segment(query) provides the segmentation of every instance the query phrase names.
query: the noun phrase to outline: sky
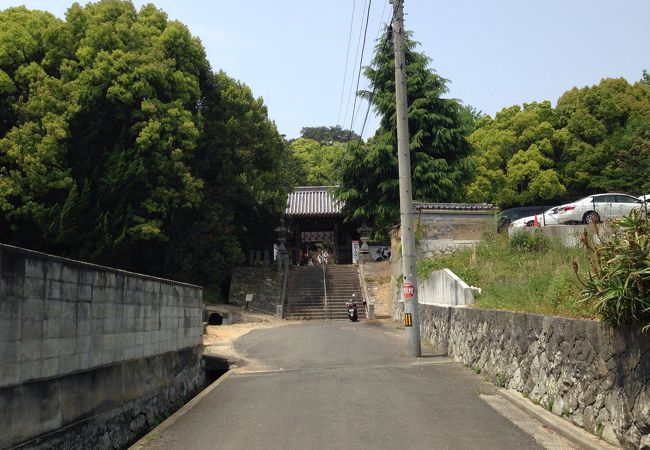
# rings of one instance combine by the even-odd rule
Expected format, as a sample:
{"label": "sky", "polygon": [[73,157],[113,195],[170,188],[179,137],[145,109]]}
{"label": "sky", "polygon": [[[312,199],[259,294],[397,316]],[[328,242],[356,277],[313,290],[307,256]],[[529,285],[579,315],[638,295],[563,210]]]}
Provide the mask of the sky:
{"label": "sky", "polygon": [[[644,69],[650,70],[650,0],[444,0],[404,0],[405,27],[421,45],[417,49],[431,58],[431,68],[449,81],[449,96],[492,116],[504,107],[549,99],[553,103],[568,89],[593,85],[608,77],[623,77],[632,82],[639,80]],[[151,2],[167,13],[169,18],[183,22],[202,41],[213,70],[220,70],[248,85],[255,96],[263,98],[270,118],[288,139],[298,138],[302,127],[341,125],[360,134],[368,104],[357,99],[354,121],[352,117],[358,70],[364,19],[371,1],[362,66],[371,60],[375,42],[392,12],[388,0],[170,0],[134,1],[136,7]],[[51,12],[62,19],[72,1],[50,0],[0,0],[0,9],[20,5]],[[363,131],[364,138],[371,136],[379,125],[372,113]],[[362,76],[359,89],[367,88],[367,82]]]}

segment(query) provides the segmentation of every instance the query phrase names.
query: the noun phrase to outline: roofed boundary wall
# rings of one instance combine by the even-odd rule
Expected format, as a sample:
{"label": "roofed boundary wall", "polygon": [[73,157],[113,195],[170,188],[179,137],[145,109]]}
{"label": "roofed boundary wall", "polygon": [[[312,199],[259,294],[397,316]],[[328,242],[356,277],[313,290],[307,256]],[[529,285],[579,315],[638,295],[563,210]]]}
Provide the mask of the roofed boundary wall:
{"label": "roofed boundary wall", "polygon": [[203,388],[202,349],[202,288],[190,285],[66,259],[0,244],[0,431],[0,448],[111,448],[124,446],[177,409]]}

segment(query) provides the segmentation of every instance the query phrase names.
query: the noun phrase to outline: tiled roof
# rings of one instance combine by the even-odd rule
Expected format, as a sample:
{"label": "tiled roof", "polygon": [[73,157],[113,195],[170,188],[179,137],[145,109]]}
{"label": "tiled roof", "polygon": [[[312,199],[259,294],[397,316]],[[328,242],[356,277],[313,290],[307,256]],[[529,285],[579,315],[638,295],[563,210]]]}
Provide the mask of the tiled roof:
{"label": "tiled roof", "polygon": [[419,210],[423,209],[427,210],[432,209],[441,210],[493,210],[497,209],[491,204],[485,203],[473,203],[475,204],[467,203],[429,203],[413,202],[414,209]]}
{"label": "tiled roof", "polygon": [[305,187],[297,187],[294,192],[289,193],[287,201],[286,214],[294,216],[336,216],[341,214],[342,204],[331,195],[330,190],[334,187],[330,186],[309,186]]}

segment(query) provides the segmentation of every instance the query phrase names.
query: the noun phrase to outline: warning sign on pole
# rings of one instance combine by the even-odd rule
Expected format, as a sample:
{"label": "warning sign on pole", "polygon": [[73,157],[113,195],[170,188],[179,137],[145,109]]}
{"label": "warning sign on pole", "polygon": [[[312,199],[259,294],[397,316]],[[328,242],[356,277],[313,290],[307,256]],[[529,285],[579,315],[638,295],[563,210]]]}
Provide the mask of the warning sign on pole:
{"label": "warning sign on pole", "polygon": [[405,313],[404,318],[404,326],[407,327],[411,327],[412,325],[412,314],[410,313]]}
{"label": "warning sign on pole", "polygon": [[404,282],[406,283],[403,283],[403,298],[406,299],[410,299],[414,297],[415,293],[415,289],[414,285],[408,282]]}

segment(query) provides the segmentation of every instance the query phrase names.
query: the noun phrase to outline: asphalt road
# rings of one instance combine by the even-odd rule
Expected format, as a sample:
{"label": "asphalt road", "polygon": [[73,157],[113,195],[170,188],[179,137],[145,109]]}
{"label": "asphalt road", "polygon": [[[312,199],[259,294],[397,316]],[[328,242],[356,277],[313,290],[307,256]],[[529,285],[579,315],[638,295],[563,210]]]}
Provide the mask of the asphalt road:
{"label": "asphalt road", "polygon": [[236,341],[236,347],[249,363],[242,368],[232,372],[188,411],[146,441],[146,448],[178,449],[537,449],[543,447],[485,403],[479,395],[492,393],[493,387],[471,371],[443,357],[430,356],[417,359],[404,356],[403,333],[390,328],[370,324],[331,321],[307,323],[253,331]]}

